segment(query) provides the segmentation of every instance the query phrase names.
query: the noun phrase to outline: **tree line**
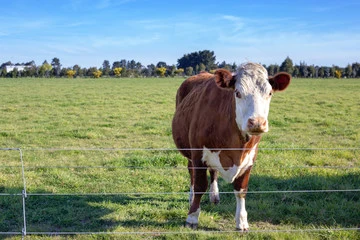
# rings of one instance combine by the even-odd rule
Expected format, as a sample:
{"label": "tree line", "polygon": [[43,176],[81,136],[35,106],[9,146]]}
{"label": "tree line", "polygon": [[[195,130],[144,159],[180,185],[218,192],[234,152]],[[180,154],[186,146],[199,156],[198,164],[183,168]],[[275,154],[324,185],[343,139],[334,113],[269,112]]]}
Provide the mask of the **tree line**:
{"label": "tree line", "polygon": [[[14,64],[9,61],[4,63],[0,67],[0,77],[12,78],[25,77],[67,77],[71,78],[78,77],[92,77],[96,78],[103,77],[161,77],[190,76],[198,73],[202,71],[214,72],[218,68],[223,68],[234,72],[238,67],[236,63],[216,62],[216,57],[214,51],[204,50],[202,51],[194,52],[187,54],[177,60],[177,65],[169,65],[165,62],[161,61],[156,64],[152,64],[145,66],[134,60],[128,60],[124,59],[116,61],[111,64],[108,60],[104,60],[102,66],[98,68],[94,67],[85,68],[77,64],[71,67],[62,67],[59,58],[54,57],[49,64],[46,60],[40,65],[36,65],[35,61]],[[303,62],[294,65],[290,57],[287,57],[280,65],[276,64],[264,65],[270,75],[274,75],[280,71],[287,72],[294,77],[305,78],[360,78],[360,63],[352,63],[343,68],[335,65],[329,66],[321,66],[309,65]]]}

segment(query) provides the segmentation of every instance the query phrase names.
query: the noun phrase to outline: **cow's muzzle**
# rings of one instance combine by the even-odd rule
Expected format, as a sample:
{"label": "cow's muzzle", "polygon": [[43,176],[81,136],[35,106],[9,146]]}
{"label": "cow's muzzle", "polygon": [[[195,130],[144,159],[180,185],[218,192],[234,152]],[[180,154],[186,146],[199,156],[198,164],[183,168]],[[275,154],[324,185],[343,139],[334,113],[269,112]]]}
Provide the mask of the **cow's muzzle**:
{"label": "cow's muzzle", "polygon": [[268,124],[267,119],[266,119],[262,117],[252,117],[254,118],[249,118],[247,122],[247,130],[248,134],[253,135],[260,135],[263,133],[268,131]]}

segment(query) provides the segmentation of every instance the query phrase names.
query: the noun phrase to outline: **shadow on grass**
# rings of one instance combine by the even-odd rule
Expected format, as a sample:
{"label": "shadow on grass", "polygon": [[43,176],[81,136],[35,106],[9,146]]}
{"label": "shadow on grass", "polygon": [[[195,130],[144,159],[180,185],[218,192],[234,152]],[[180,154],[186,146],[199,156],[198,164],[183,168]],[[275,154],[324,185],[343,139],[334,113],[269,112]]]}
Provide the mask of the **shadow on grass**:
{"label": "shadow on grass", "polygon": [[[26,227],[28,233],[42,233],[46,235],[66,232],[70,234],[79,233],[91,233],[112,232],[119,229],[126,232],[136,231],[141,227],[163,229],[168,229],[172,227],[177,227],[183,224],[183,215],[176,212],[182,209],[178,206],[185,204],[182,199],[173,199],[160,196],[126,195],[52,195],[38,190],[36,196],[29,193],[26,199]],[[22,202],[22,196],[12,195],[0,196],[0,239],[21,234],[24,224]],[[21,189],[10,189],[0,186],[0,193],[16,194],[22,191]]]}
{"label": "shadow on grass", "polygon": [[[334,228],[343,227],[358,227],[360,220],[360,192],[304,192],[292,193],[288,192],[280,193],[250,193],[258,191],[284,191],[307,190],[343,190],[358,189],[360,185],[359,173],[348,173],[343,175],[325,177],[314,175],[306,175],[283,179],[265,176],[250,176],[249,193],[246,199],[246,206],[248,213],[248,219],[251,225],[257,222],[267,222],[275,225],[284,224],[288,224],[296,226],[302,226],[306,225],[320,227],[325,226]],[[202,209],[207,210],[214,211],[221,215],[227,216],[235,213],[236,204],[235,197],[232,193],[221,196],[221,203],[214,208],[209,205]],[[232,185],[220,180],[219,185],[220,191],[232,191]]]}
{"label": "shadow on grass", "polygon": [[[61,196],[57,195],[43,196],[36,196],[28,195],[25,202],[26,204],[25,212],[26,220],[26,228],[27,232],[88,232],[110,231],[119,224],[116,220],[103,218],[114,211],[101,206],[101,203],[106,201],[117,202],[126,201],[125,199],[117,197],[91,196]],[[22,196],[12,195],[0,195],[0,239],[14,235],[21,234],[24,224],[23,205]],[[8,189],[0,187],[2,193],[8,193],[12,194],[21,192],[21,189]],[[42,192],[37,190],[37,193]]]}
{"label": "shadow on grass", "polygon": [[[0,195],[0,233],[13,232],[17,232],[21,234],[23,226],[22,200],[22,196],[12,195]],[[22,190],[20,189],[6,189],[5,187],[0,185],[0,194],[21,194]],[[5,235],[0,234],[0,239],[2,239]]]}
{"label": "shadow on grass", "polygon": [[[183,226],[188,206],[187,197],[176,195],[110,195],[82,196],[72,195],[68,196],[54,195],[28,196],[26,200],[26,210],[27,232],[89,232],[136,231],[141,228],[150,231],[154,229],[166,231],[170,229],[178,229]],[[258,222],[267,222],[274,225],[287,224],[300,227],[308,226],[336,228],[341,227],[358,227],[360,220],[360,192],[319,192],[317,193],[249,193],[247,197],[247,208],[250,225],[254,225]],[[360,184],[358,173],[349,173],[343,175],[323,177],[314,175],[306,175],[285,179],[281,179],[265,176],[251,175],[249,191],[258,191],[326,189],[357,189]],[[21,232],[23,226],[22,203],[22,196],[0,196],[0,232]],[[210,215],[214,214],[224,219],[232,226],[236,205],[234,194],[223,194],[219,205],[213,205],[209,203],[208,196],[204,195],[202,202],[202,210]],[[220,180],[220,192],[232,192],[232,186]],[[8,189],[0,186],[0,193],[19,193],[22,189]],[[219,230],[202,224],[200,216],[200,230]]]}
{"label": "shadow on grass", "polygon": [[155,197],[127,195],[81,196],[66,196],[52,195],[50,196],[30,196],[27,201],[27,205],[28,232],[91,232],[111,232],[119,228],[123,231],[132,231],[129,229],[134,229],[145,226],[152,228],[167,228],[170,226],[176,226],[180,224],[177,220],[182,220],[180,213],[177,219],[175,215],[170,213],[172,209],[176,209],[176,201],[165,200],[161,196]]}

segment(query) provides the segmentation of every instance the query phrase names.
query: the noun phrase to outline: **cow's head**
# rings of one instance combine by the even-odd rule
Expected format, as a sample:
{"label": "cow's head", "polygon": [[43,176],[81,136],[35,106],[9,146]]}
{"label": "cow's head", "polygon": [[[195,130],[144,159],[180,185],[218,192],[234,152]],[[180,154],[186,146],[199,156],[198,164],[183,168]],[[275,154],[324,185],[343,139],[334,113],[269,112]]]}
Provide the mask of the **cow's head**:
{"label": "cow's head", "polygon": [[262,65],[253,63],[247,63],[242,65],[238,68],[237,72],[233,74],[226,70],[220,69],[215,72],[215,80],[218,86],[222,88],[229,88],[234,90],[236,120],[238,126],[241,132],[245,135],[259,135],[268,131],[268,116],[271,98],[274,92],[278,91],[282,91],[286,89],[290,82],[291,77],[289,74],[281,72],[272,77],[268,77],[267,70]]}

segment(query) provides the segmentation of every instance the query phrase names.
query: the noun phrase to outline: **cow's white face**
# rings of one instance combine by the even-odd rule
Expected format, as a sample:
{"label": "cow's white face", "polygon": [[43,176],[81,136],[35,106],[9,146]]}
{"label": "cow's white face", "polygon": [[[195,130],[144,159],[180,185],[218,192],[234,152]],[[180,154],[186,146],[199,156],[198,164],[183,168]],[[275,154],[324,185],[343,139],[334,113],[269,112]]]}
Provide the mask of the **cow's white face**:
{"label": "cow's white face", "polygon": [[236,121],[240,131],[242,132],[244,136],[251,135],[259,135],[268,131],[269,127],[268,122],[268,118],[270,103],[273,92],[278,91],[282,91],[286,89],[290,82],[291,77],[289,74],[282,72],[277,74],[273,77],[269,77],[266,69],[262,65],[254,63],[246,63],[239,67],[236,73],[232,74],[228,71],[223,69],[220,69],[215,72],[215,83],[221,88],[234,89],[235,107]]}
{"label": "cow's white face", "polygon": [[235,77],[236,81],[234,87],[234,93],[236,109],[236,121],[239,128],[244,134],[254,135],[258,135],[268,131],[268,117],[271,98],[273,90],[268,80],[268,74],[265,68],[259,64],[252,63],[248,63],[239,67]]}

